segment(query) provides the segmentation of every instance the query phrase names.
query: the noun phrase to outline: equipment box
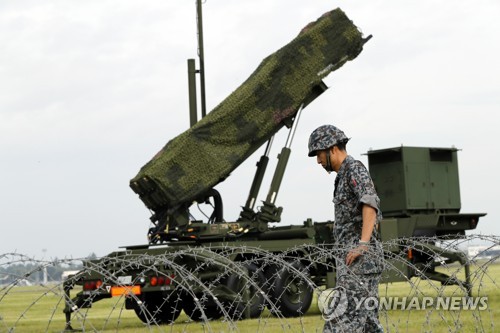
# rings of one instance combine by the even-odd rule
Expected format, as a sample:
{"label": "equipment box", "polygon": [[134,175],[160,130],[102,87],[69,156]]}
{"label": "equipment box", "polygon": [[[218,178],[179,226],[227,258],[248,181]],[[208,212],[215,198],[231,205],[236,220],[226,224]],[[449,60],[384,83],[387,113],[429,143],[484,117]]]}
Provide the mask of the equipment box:
{"label": "equipment box", "polygon": [[381,201],[381,208],[384,216],[404,216],[416,213],[432,213],[437,212],[458,213],[461,207],[457,155],[457,148],[406,147],[402,146],[394,148],[379,150],[372,150],[367,153],[368,157],[369,170]]}

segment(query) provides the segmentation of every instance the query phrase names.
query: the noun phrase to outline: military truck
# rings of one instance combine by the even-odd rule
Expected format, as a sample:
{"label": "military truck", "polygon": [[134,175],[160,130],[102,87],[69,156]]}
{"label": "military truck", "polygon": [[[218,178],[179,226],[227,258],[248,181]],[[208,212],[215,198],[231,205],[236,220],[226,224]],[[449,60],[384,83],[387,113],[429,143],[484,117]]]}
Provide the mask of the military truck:
{"label": "military truck", "polygon": [[[134,310],[140,320],[149,324],[172,323],[183,310],[192,320],[214,319],[223,316],[228,319],[257,318],[266,306],[276,316],[290,317],[303,315],[311,304],[314,288],[323,286],[332,287],[335,282],[334,251],[336,246],[332,236],[333,221],[315,222],[309,218],[290,225],[279,225],[283,208],[276,206],[277,196],[291,151],[291,145],[302,111],[328,88],[321,79],[357,56],[371,36],[364,38],[358,29],[340,9],[335,9],[306,26],[294,40],[265,59],[250,77],[212,111],[199,121],[193,121],[190,128],[168,142],[162,150],[146,164],[130,182],[130,186],[152,213],[147,244],[128,246],[101,258],[84,262],[84,269],[67,280],[64,285],[66,296],[66,328],[71,330],[71,316],[105,298],[124,297],[126,309]],[[460,214],[457,149],[398,147],[368,152],[369,168],[380,195],[385,218],[380,225],[382,240],[392,240],[386,248],[387,261],[391,264],[384,281],[405,281],[413,276],[423,276],[449,284],[458,284],[470,291],[469,271],[465,256],[460,252],[440,249],[436,241],[425,240],[409,243],[407,239],[414,236],[463,237],[466,230],[474,229],[481,214]],[[265,153],[260,157],[247,200],[237,219],[227,222],[223,214],[223,199],[215,187],[267,141]],[[288,139],[278,156],[278,163],[266,198],[260,207],[255,207],[268,162],[274,135],[285,127],[289,129]],[[467,281],[460,281],[435,270],[444,258],[446,262],[458,261],[466,266]],[[194,219],[189,212],[192,205],[206,205],[213,207],[211,215],[205,221]],[[79,285],[82,289],[72,298],[70,290]],[[430,249],[440,254],[440,262],[435,262]],[[188,62],[190,73],[194,73],[192,63]]]}

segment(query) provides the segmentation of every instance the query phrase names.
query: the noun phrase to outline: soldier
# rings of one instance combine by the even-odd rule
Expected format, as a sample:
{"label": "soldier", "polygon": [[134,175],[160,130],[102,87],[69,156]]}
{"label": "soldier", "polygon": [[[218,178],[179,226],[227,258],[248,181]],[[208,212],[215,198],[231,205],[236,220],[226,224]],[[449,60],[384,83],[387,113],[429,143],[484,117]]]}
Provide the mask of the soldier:
{"label": "soldier", "polygon": [[[378,285],[383,267],[383,252],[378,233],[378,224],[381,220],[380,203],[372,180],[367,170],[363,164],[347,154],[346,145],[349,140],[343,131],[331,125],[323,125],[314,130],[310,136],[308,148],[310,157],[316,156],[317,162],[329,173],[333,171],[337,172],[333,197],[335,212],[335,220],[333,230],[333,237],[335,243],[336,273],[336,286],[337,292],[345,293],[347,302],[345,312],[341,315],[325,318],[324,332],[384,332],[378,318]],[[375,307],[372,301],[376,301]]]}

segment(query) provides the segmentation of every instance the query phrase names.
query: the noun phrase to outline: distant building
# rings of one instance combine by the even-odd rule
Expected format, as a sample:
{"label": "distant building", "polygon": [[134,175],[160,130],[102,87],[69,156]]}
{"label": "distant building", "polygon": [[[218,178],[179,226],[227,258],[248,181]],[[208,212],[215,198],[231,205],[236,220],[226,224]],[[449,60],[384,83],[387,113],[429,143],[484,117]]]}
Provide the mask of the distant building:
{"label": "distant building", "polygon": [[490,246],[486,245],[483,245],[479,246],[469,246],[468,249],[468,254],[469,258],[474,259],[486,259],[499,258],[500,256],[500,245]]}
{"label": "distant building", "polygon": [[16,281],[15,285],[18,286],[31,286],[34,284],[29,281],[30,280],[24,279],[20,279]]}

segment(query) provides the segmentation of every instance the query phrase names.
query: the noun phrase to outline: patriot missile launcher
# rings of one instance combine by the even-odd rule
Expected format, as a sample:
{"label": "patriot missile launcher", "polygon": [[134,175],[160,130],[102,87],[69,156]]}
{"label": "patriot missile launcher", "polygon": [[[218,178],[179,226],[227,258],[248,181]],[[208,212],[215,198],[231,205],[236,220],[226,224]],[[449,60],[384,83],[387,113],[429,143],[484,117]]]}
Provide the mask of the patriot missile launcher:
{"label": "patriot missile launcher", "polygon": [[[149,324],[173,323],[183,310],[193,320],[215,319],[224,316],[231,319],[258,317],[266,306],[274,315],[287,317],[300,316],[308,310],[313,297],[313,286],[333,287],[335,282],[334,252],[335,242],[332,238],[332,221],[314,222],[309,218],[291,225],[280,225],[282,209],[275,204],[291,151],[291,146],[301,113],[314,100],[328,89],[322,78],[358,56],[371,36],[365,37],[341,9],[335,9],[309,24],[288,44],[266,58],[246,81],[201,120],[196,121],[193,61],[188,61],[192,127],[169,141],[130,181],[130,186],[152,213],[147,244],[128,246],[99,259],[86,261],[83,270],[66,281],[64,285],[66,296],[66,328],[71,330],[71,315],[100,300],[116,296],[125,298],[125,308],[134,310],[140,320]],[[390,241],[386,247],[387,260],[392,264],[384,278],[385,282],[406,281],[413,276],[425,277],[470,289],[468,266],[463,253],[454,251],[441,251],[437,243],[423,240],[412,244],[407,240],[413,236],[463,237],[466,230],[475,229],[481,214],[460,214],[456,149],[399,147],[386,150],[368,152],[369,168],[380,195],[385,218],[380,224],[382,241]],[[246,203],[235,220],[227,221],[223,214],[223,199],[215,187],[229,177],[231,172],[267,142],[264,154],[260,157]],[[289,129],[288,139],[278,156],[278,162],[267,196],[260,207],[255,207],[269,159],[273,136],[284,127]],[[439,253],[447,263],[457,261],[465,265],[466,281],[457,280],[435,270],[439,263],[429,253]],[[213,211],[206,221],[192,219],[189,209],[193,204],[212,204]],[[82,288],[73,299],[69,293],[76,285]]]}

